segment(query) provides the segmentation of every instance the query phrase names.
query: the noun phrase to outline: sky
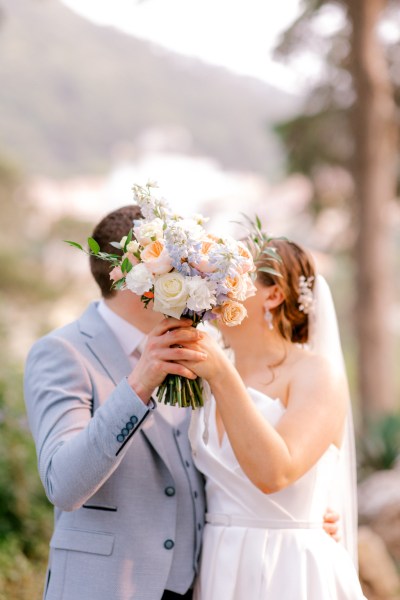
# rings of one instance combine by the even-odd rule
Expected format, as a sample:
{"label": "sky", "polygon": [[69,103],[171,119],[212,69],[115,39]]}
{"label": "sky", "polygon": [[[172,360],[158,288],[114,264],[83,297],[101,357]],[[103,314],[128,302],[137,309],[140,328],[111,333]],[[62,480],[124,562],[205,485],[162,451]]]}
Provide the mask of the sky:
{"label": "sky", "polygon": [[271,58],[271,52],[280,34],[296,17],[299,11],[300,0],[286,0],[272,4],[263,0],[62,0],[65,5],[96,23],[102,25],[112,25],[126,32],[145,39],[150,40],[176,52],[196,57],[213,64],[224,66],[235,72],[256,77],[293,92],[298,82],[294,72]]}

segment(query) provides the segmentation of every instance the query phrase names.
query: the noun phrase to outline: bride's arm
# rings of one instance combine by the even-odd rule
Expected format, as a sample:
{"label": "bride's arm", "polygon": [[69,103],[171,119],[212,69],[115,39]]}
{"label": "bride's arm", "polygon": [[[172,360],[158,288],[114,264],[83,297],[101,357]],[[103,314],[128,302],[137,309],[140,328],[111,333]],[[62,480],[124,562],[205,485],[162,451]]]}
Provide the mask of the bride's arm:
{"label": "bride's arm", "polygon": [[191,365],[194,371],[208,380],[217,404],[219,412],[237,460],[249,479],[264,493],[273,493],[286,487],[295,481],[311,468],[333,441],[338,439],[344,420],[346,408],[346,398],[341,385],[334,376],[327,361],[320,356],[310,356],[300,361],[291,382],[288,407],[284,415],[275,428],[270,425],[258,411],[249,395],[245,386],[234,366],[219,353],[214,344],[204,339],[203,344],[210,357],[196,369],[197,365]]}

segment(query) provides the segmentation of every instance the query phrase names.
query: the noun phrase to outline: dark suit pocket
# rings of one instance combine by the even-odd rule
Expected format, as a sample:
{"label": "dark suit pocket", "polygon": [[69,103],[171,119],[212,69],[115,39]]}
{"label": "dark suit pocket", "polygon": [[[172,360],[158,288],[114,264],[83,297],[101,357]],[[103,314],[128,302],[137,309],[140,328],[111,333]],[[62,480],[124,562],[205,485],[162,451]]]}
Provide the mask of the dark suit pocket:
{"label": "dark suit pocket", "polygon": [[81,507],[87,509],[104,511],[115,512],[117,511],[117,507],[115,506],[96,505],[92,504],[85,504]]}
{"label": "dark suit pocket", "polygon": [[111,555],[113,549],[115,536],[113,534],[75,529],[57,529],[54,533],[50,542],[51,548],[103,555]]}

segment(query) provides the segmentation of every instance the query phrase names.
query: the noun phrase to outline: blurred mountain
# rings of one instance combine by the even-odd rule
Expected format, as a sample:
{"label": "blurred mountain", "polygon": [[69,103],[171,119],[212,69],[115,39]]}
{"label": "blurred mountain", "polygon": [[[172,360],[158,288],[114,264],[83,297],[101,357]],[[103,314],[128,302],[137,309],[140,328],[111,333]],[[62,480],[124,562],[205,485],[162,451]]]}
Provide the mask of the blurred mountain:
{"label": "blurred mountain", "polygon": [[107,27],[100,27],[78,16],[56,0],[0,0],[0,148],[23,166],[26,171],[55,176],[84,172],[98,172],[109,167],[121,152],[134,155],[150,148],[179,150],[195,155],[204,155],[214,158],[225,168],[256,171],[272,176],[281,163],[282,152],[279,143],[271,131],[271,123],[292,113],[297,105],[297,100],[278,89],[253,79],[236,75],[226,70],[175,54]]}

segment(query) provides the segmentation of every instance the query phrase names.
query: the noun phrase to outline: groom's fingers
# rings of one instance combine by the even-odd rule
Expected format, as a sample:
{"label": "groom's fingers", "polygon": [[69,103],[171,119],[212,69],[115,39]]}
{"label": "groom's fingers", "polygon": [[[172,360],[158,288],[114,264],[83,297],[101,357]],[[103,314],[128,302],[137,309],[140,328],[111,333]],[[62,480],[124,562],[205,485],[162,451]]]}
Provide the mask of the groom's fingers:
{"label": "groom's fingers", "polygon": [[154,327],[150,335],[153,336],[159,336],[163,335],[169,331],[179,328],[185,327],[187,328],[192,325],[192,320],[187,318],[183,319],[176,319],[172,317],[167,317]]}

